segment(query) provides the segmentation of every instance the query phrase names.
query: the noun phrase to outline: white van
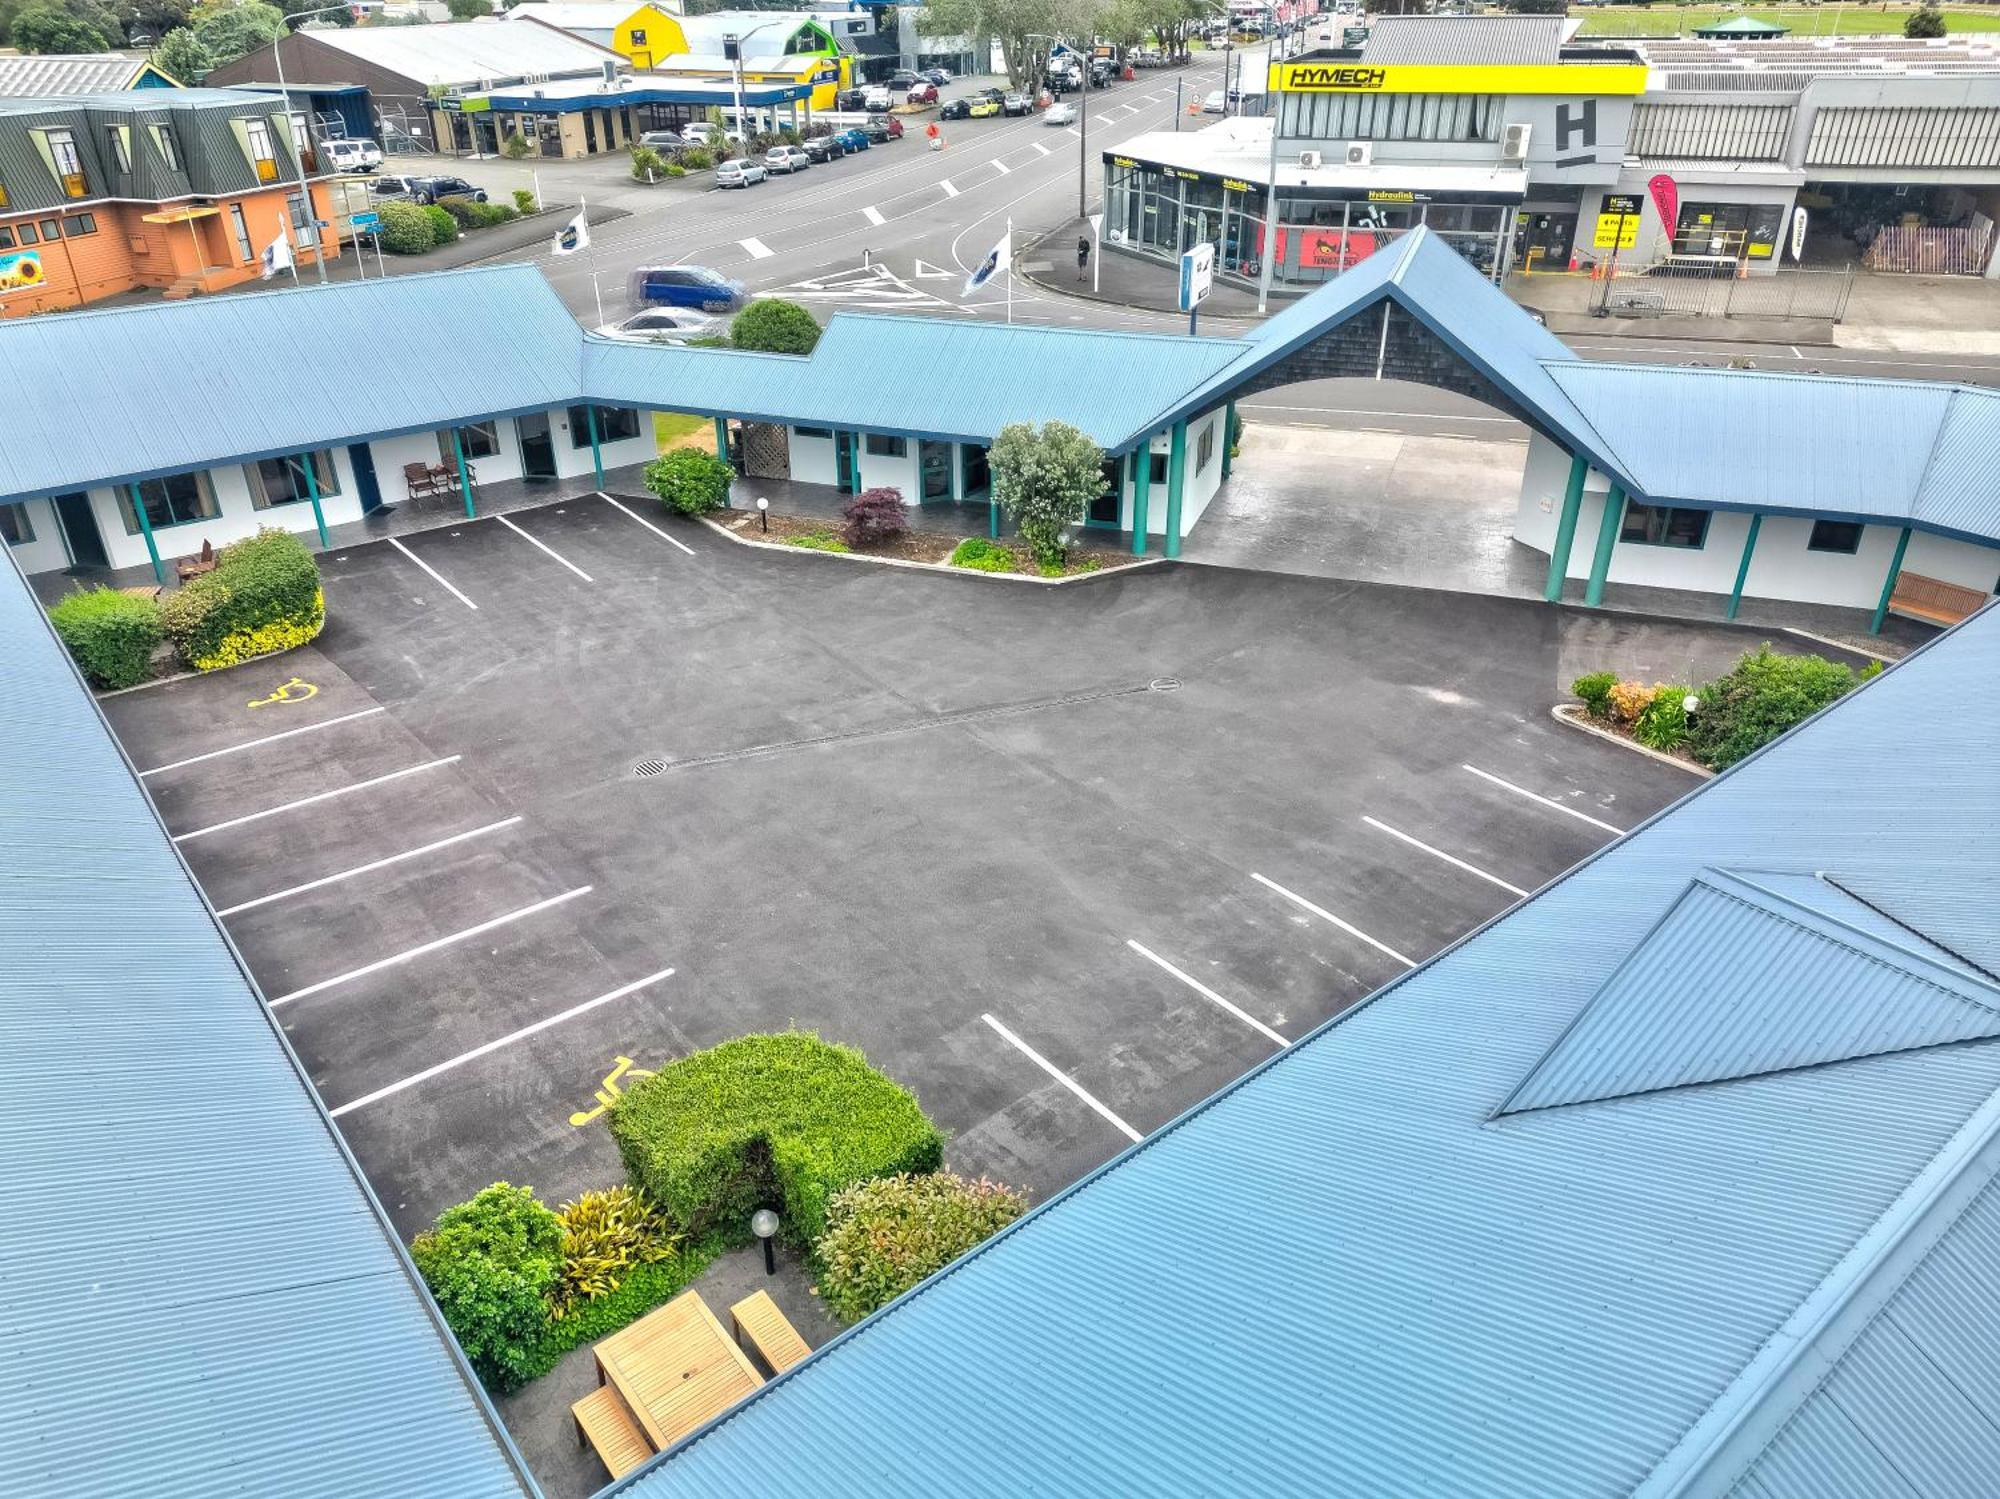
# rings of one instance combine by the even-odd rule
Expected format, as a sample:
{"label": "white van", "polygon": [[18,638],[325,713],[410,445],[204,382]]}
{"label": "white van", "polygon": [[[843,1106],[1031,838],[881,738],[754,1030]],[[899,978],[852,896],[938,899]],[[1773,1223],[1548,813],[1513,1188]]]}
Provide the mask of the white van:
{"label": "white van", "polygon": [[323,142],[322,150],[328,164],[339,171],[365,173],[376,171],[383,163],[385,156],[373,140],[335,139]]}

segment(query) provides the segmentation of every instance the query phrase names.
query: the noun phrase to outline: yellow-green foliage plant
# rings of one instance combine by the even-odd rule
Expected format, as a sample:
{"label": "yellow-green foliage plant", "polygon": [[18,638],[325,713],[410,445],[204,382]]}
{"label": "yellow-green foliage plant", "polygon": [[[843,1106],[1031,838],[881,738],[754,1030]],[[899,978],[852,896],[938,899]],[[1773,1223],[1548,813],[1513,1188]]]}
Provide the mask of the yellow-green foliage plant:
{"label": "yellow-green foliage plant", "polygon": [[261,529],[256,535],[221,548],[214,571],[196,577],[166,599],[161,608],[162,624],[183,664],[200,671],[215,670],[311,642],[324,626],[325,608],[317,565],[305,545],[290,533]]}
{"label": "yellow-green foliage plant", "polygon": [[673,1256],[678,1242],[661,1213],[642,1192],[626,1185],[586,1193],[557,1210],[563,1233],[561,1268],[550,1296],[551,1315],[560,1321],[583,1302],[595,1300],[618,1290],[627,1273],[637,1265],[659,1263]]}

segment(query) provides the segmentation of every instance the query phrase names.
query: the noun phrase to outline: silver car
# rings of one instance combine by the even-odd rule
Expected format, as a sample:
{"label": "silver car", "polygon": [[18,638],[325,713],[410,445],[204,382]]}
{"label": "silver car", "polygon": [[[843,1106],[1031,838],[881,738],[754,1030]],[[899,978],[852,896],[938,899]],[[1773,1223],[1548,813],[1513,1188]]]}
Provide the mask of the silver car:
{"label": "silver car", "polygon": [[738,187],[745,188],[752,184],[765,181],[769,175],[764,165],[756,161],[738,158],[725,161],[715,169],[715,183],[718,188]]}
{"label": "silver car", "polygon": [[765,152],[762,164],[769,173],[781,172],[789,174],[809,168],[812,163],[809,155],[802,147],[790,145],[779,145]]}
{"label": "silver car", "polygon": [[602,336],[627,341],[676,343],[715,335],[722,321],[717,317],[687,308],[646,308],[616,323],[605,325],[597,330]]}

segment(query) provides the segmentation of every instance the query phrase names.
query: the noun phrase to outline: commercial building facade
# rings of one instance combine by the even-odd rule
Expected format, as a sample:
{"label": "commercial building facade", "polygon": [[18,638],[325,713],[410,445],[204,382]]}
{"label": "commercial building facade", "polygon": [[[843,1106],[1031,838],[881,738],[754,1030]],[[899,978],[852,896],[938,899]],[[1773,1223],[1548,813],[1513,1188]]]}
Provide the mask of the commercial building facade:
{"label": "commercial building facade", "polygon": [[[0,99],[0,319],[82,304],[145,287],[176,297],[222,289],[258,276],[265,247],[289,234],[298,261],[339,254],[338,231],[331,223],[329,175],[315,158],[308,121],[271,96],[222,90],[152,89],[40,99]],[[301,150],[308,188],[299,186]]]}
{"label": "commercial building facade", "polygon": [[[1669,262],[1696,273],[1763,274],[1786,260],[1977,274],[1996,271],[1994,218],[2000,214],[2000,50],[1979,39],[1930,44],[1887,39],[1763,42],[1569,40],[1573,25],[1558,17],[1376,18],[1362,46],[1328,49],[1271,65],[1274,118],[1232,118],[1200,130],[1141,135],[1106,156],[1107,242],[1116,250],[1168,262],[1202,241],[1215,246],[1218,273],[1247,286],[1267,279],[1281,295],[1308,289],[1423,223],[1494,279],[1512,269],[1568,269],[1616,260],[1628,269]],[[1279,204],[1274,263],[1265,266],[1265,208],[1274,183]],[[1661,176],[1674,182],[1670,224],[1651,185]]]}

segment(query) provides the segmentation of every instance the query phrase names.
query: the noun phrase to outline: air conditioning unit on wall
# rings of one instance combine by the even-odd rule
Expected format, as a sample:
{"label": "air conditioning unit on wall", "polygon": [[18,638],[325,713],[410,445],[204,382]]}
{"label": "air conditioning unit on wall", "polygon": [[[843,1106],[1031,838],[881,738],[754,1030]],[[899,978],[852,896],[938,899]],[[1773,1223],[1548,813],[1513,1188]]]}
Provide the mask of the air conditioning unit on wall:
{"label": "air conditioning unit on wall", "polygon": [[1345,165],[1352,167],[1366,167],[1372,165],[1372,142],[1349,142],[1345,149]]}
{"label": "air conditioning unit on wall", "polygon": [[1503,137],[1502,150],[1502,162],[1517,163],[1526,161],[1532,132],[1531,124],[1507,124]]}
{"label": "air conditioning unit on wall", "polygon": [[1320,167],[1322,159],[1321,154],[1318,150],[1307,149],[1300,151],[1298,161],[1301,168],[1311,169]]}

